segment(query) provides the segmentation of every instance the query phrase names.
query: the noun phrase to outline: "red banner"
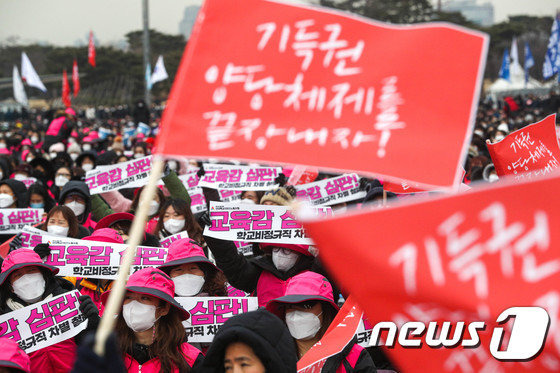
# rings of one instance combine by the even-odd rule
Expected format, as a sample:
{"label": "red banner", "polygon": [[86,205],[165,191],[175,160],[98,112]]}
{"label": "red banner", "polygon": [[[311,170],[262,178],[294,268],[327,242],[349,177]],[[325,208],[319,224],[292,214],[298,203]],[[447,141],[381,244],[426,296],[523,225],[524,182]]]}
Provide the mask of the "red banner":
{"label": "red banner", "polygon": [[[403,372],[422,371],[442,372],[447,371],[551,371],[560,369],[560,229],[560,196],[555,191],[560,189],[560,176],[524,182],[505,182],[498,185],[473,190],[469,193],[421,201],[391,208],[364,211],[339,217],[305,222],[306,230],[318,247],[321,258],[341,286],[355,296],[372,324],[392,322],[402,328],[403,322],[418,321],[427,326],[430,321],[484,321],[487,329],[480,333],[481,344],[477,347],[458,344],[444,348],[431,348],[426,335],[410,337],[421,342],[421,347],[400,347],[402,333],[395,346],[386,349]],[[496,359],[489,340],[498,332],[494,328],[499,315],[505,310],[514,307],[538,306],[546,309],[550,318],[550,327],[543,352],[531,361],[506,363]],[[512,350],[521,340],[515,337],[515,346],[502,347],[504,351]],[[536,342],[525,346],[525,350],[540,347]],[[517,316],[513,325],[513,336],[519,321]],[[389,339],[385,332],[382,339]],[[464,329],[463,340],[468,333]]]}
{"label": "red banner", "polygon": [[67,107],[71,107],[70,88],[67,75],[66,70],[63,70],[62,92],[62,100],[63,104]]}
{"label": "red banner", "polygon": [[75,98],[78,94],[80,90],[79,74],[77,61],[75,60],[74,59],[73,66],[72,74],[73,88],[73,94]]}
{"label": "red banner", "polygon": [[316,344],[299,360],[297,365],[298,373],[307,373],[320,372],[327,359],[343,350],[354,337],[362,317],[363,313],[351,295],[346,301],[331,324],[322,339]]}
{"label": "red banner", "polygon": [[539,122],[531,124],[523,128],[513,132],[500,141],[493,144],[487,142],[487,146],[495,167],[498,176],[515,175],[516,180],[534,177],[547,174],[560,167],[560,150],[556,134],[556,128],[555,123],[556,115],[552,114]]}
{"label": "red banner", "polygon": [[416,182],[431,188],[447,188],[460,183],[461,166],[469,141],[477,105],[488,41],[487,35],[449,24],[391,25],[328,10],[261,0],[245,0],[242,7],[235,1],[206,0],[200,11],[176,78],[162,122],[157,148],[161,154],[210,158],[239,159],[305,165],[340,171],[357,171]]}
{"label": "red banner", "polygon": [[96,66],[96,53],[94,41],[93,33],[91,30],[89,35],[88,54],[88,61],[91,66],[94,67]]}

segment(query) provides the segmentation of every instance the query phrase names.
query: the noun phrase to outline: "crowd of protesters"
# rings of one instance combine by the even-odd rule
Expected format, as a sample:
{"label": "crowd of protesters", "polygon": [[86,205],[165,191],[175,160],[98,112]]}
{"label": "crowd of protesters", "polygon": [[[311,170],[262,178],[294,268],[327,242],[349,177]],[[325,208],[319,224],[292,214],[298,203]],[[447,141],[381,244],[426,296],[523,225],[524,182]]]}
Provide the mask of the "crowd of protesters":
{"label": "crowd of protesters", "polygon": [[[162,179],[164,187],[158,190],[151,204],[142,245],[159,247],[161,239],[185,230],[190,238],[180,239],[170,245],[164,266],[139,270],[129,277],[122,307],[116,318],[116,332],[108,339],[104,358],[92,352],[93,338],[113,281],[59,276],[57,268],[43,262],[50,253],[49,244],[39,244],[32,250],[21,248],[21,235],[0,235],[0,252],[4,253],[0,277],[0,313],[5,314],[74,289],[80,290],[80,310],[88,321],[88,327],[77,336],[26,355],[15,343],[5,338],[0,339],[0,370],[35,372],[295,372],[297,361],[320,341],[335,318],[347,294],[338,287],[309,246],[290,244],[254,244],[253,255],[247,257],[239,253],[233,242],[203,236],[203,227],[209,223],[207,214],[193,214],[190,209],[191,197],[177,176],[201,167],[199,161],[167,160]],[[52,235],[117,244],[126,243],[143,188],[128,189],[92,195],[84,181],[86,172],[99,166],[119,163],[151,154],[158,129],[162,107],[149,108],[139,100],[133,107],[124,106],[94,109],[30,110],[23,113],[2,113],[0,117],[0,208],[42,208],[45,214],[38,228]],[[545,96],[508,97],[498,101],[486,99],[480,103],[472,140],[465,163],[465,184],[493,182],[498,179],[486,147],[486,141],[496,142],[511,132],[553,113],[560,114],[560,96],[552,92]],[[189,343],[183,323],[190,315],[174,298],[178,296],[227,296],[229,285],[258,297],[259,310],[230,318],[220,329],[211,344]],[[362,348],[353,340],[338,353],[328,358],[322,372],[372,372],[383,369],[398,370],[379,348]],[[279,188],[268,192],[243,192],[241,203],[290,205],[296,194],[281,176]],[[374,179],[363,179],[361,186],[368,193],[361,203],[378,202],[383,195],[382,183]],[[218,200],[215,191],[204,189],[207,201]],[[319,179],[336,175],[321,173]]]}

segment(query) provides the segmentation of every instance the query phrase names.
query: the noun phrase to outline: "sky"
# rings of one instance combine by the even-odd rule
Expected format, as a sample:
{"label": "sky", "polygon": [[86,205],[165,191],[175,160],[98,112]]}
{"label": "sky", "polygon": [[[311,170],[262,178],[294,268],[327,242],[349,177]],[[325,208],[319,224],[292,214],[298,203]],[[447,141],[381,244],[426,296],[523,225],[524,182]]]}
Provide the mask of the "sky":
{"label": "sky", "polygon": [[[124,35],[130,31],[142,29],[142,0],[0,0],[0,43],[9,37],[18,36],[20,43],[37,42],[45,42],[56,45],[74,45],[78,42],[86,43],[89,30],[93,30],[96,37],[102,44],[110,44],[124,39]],[[178,34],[178,26],[183,16],[185,7],[192,5],[200,5],[203,0],[151,0],[150,5],[150,27],[164,33]],[[554,15],[560,8],[560,0],[476,0],[480,3],[488,1],[495,6],[495,21],[499,22],[506,19],[508,15],[526,14],[531,15]]]}

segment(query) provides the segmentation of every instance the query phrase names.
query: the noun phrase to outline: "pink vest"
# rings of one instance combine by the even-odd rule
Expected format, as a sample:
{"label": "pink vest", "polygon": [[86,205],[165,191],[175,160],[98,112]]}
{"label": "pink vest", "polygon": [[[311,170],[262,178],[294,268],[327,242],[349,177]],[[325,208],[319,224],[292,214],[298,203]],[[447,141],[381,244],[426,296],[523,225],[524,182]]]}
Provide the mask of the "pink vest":
{"label": "pink vest", "polygon": [[52,373],[65,373],[70,372],[75,360],[77,347],[73,338],[72,338],[44,348],[36,351],[29,354],[30,362],[31,372]]}
{"label": "pink vest", "polygon": [[[360,355],[364,348],[357,344],[354,344],[354,345],[351,350],[345,358],[345,360],[349,363],[352,368],[355,368],[356,365]],[[346,373],[346,371],[342,362],[338,368],[337,367],[336,373]]]}
{"label": "pink vest", "polygon": [[63,124],[66,119],[66,117],[62,116],[61,117],[54,119],[49,126],[47,130],[46,135],[54,136],[58,135]]}
{"label": "pink vest", "polygon": [[[125,353],[124,362],[127,372],[132,373],[159,373],[161,369],[159,358],[152,359],[141,365],[129,355]],[[187,343],[183,343],[181,346],[182,353],[186,360],[188,365],[192,367],[197,358],[201,353],[198,349]],[[179,369],[173,366],[172,373],[179,373]]]}

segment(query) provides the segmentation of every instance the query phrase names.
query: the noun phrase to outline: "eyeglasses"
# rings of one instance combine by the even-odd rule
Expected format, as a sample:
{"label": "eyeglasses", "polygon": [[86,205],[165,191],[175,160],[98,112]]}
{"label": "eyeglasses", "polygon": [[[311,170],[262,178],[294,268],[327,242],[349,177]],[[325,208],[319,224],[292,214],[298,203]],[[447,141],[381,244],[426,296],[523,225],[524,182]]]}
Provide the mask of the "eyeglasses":
{"label": "eyeglasses", "polygon": [[291,250],[286,248],[277,247],[274,247],[271,252],[278,253],[280,252],[285,255],[290,255],[290,253],[294,251]]}
{"label": "eyeglasses", "polygon": [[302,303],[291,304],[287,304],[286,307],[287,310],[292,309],[304,309],[309,310],[313,308],[317,303],[319,301],[311,300],[310,301],[300,302]]}

